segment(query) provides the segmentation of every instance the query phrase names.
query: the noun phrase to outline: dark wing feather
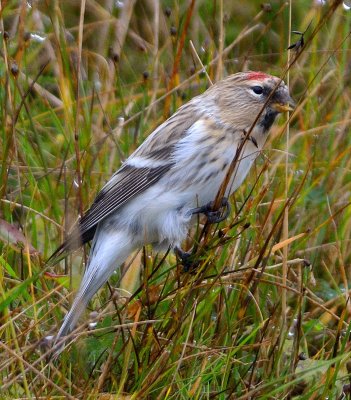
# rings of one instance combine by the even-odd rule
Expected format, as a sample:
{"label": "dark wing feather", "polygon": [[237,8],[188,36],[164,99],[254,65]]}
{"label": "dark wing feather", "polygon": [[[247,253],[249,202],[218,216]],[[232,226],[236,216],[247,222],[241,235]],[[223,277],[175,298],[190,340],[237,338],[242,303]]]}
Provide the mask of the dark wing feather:
{"label": "dark wing feather", "polygon": [[[111,182],[105,190],[104,187],[95,200],[91,207],[79,222],[80,231],[83,233],[95,226],[108,215],[122,206],[127,202],[137,195],[143,192],[148,188],[155,183],[171,168],[172,164],[168,164],[154,168],[137,168],[127,165],[121,169],[122,170],[111,179],[119,179],[116,183]],[[123,177],[119,178],[120,173],[124,173]]]}
{"label": "dark wing feather", "polygon": [[143,192],[156,182],[174,165],[171,163],[153,168],[138,168],[125,164],[111,179],[99,193],[92,205],[81,219],[77,223],[68,236],[66,240],[52,255],[47,262],[52,265],[64,258],[69,253],[77,249],[82,245],[90,241],[94,236],[98,223],[139,194]]}

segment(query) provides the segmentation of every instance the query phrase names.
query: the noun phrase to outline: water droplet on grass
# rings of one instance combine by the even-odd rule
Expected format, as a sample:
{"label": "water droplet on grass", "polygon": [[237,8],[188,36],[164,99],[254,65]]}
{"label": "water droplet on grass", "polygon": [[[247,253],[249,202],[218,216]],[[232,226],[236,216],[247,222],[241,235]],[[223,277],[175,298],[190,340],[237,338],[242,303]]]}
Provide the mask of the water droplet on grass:
{"label": "water droplet on grass", "polygon": [[304,170],[300,169],[295,171],[295,175],[299,176],[304,175]]}
{"label": "water droplet on grass", "polygon": [[46,40],[46,36],[35,33],[30,33],[30,38],[32,41],[41,42],[45,41]]}
{"label": "water droplet on grass", "polygon": [[91,330],[95,329],[96,325],[97,327],[97,322],[92,322],[88,324],[88,328]]}
{"label": "water droplet on grass", "polygon": [[288,339],[292,339],[294,336],[294,332],[290,331],[288,333]]}

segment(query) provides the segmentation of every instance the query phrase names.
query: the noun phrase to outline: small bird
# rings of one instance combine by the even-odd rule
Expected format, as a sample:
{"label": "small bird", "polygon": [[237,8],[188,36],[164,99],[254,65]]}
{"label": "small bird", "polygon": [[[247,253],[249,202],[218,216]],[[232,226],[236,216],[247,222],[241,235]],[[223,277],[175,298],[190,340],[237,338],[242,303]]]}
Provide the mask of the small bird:
{"label": "small bird", "polygon": [[101,190],[90,208],[78,222],[67,239],[48,260],[55,263],[80,246],[92,240],[92,246],[84,275],[70,311],[66,315],[56,338],[56,342],[71,332],[92,297],[126,259],[130,253],[149,243],[159,250],[173,248],[181,253],[180,246],[197,214],[203,212],[214,222],[220,221],[212,216],[210,210],[238,148],[241,150],[235,169],[227,186],[225,198],[234,192],[242,183],[266,141],[268,132],[279,113],[293,110],[294,103],[285,84],[281,79],[262,72],[247,71],[234,74],[215,84],[202,94],[194,98],[184,105],[173,115],[158,127],[122,165]]}

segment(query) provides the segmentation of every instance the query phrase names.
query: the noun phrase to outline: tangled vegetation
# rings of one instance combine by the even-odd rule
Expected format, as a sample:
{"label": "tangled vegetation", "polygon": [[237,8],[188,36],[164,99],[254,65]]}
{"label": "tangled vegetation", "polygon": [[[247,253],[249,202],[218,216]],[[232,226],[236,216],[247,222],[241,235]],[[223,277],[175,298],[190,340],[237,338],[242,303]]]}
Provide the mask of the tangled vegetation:
{"label": "tangled vegetation", "polygon": [[[9,1],[1,2],[0,127],[0,365],[1,399],[31,398],[148,399],[340,399],[350,396],[350,304],[351,152],[351,5],[348,1],[276,0],[262,5],[259,1],[207,0],[43,1]],[[53,268],[44,263],[61,242],[79,215],[90,205],[100,188],[131,152],[163,121],[181,105],[226,75],[247,69],[264,71],[285,79],[298,106],[288,117],[281,117],[243,186],[231,197],[232,210],[229,218],[218,226],[204,227],[202,219],[190,233],[185,248],[194,248],[196,269],[186,273],[173,254],[158,254],[149,246],[132,256],[95,297],[59,359],[49,361],[50,344],[66,312],[79,281],[89,248],[71,256]]]}

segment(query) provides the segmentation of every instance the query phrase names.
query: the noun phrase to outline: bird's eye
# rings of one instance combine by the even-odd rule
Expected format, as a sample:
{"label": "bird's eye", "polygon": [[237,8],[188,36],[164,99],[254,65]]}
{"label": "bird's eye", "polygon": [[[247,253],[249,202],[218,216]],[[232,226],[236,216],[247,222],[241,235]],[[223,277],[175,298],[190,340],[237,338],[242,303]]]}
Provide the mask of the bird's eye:
{"label": "bird's eye", "polygon": [[263,92],[263,88],[260,86],[254,86],[251,88],[254,93],[258,95],[261,95]]}

